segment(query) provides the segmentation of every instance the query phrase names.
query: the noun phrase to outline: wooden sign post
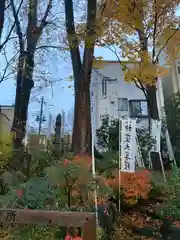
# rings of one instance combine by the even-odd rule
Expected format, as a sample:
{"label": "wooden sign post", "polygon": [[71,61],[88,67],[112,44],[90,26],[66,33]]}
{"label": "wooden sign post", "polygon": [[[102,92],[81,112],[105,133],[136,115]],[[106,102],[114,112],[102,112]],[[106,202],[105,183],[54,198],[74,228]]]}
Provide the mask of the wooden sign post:
{"label": "wooden sign post", "polygon": [[94,213],[78,212],[68,212],[48,211],[40,210],[18,209],[0,209],[0,221],[1,223],[10,224],[17,224],[21,225],[26,224],[42,224],[50,226],[55,225],[61,226],[64,227],[82,227],[83,229],[83,240],[95,240],[96,238],[96,217]]}

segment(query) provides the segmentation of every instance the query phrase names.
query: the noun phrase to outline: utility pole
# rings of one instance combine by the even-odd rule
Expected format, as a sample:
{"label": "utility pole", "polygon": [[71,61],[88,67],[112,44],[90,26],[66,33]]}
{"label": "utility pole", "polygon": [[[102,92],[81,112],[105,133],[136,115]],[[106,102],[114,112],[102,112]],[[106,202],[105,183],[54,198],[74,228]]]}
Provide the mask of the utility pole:
{"label": "utility pole", "polygon": [[41,105],[40,109],[39,122],[38,135],[38,139],[40,137],[41,129],[43,118],[43,111],[44,97],[41,97]]}

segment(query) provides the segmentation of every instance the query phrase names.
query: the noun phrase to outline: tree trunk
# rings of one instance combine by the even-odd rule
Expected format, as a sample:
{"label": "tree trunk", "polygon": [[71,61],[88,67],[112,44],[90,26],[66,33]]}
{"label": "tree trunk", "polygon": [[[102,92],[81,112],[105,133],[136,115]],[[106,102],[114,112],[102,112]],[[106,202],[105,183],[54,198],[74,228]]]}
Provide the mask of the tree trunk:
{"label": "tree trunk", "polygon": [[5,8],[5,1],[7,0],[0,0],[0,41],[1,39],[2,32],[3,30],[4,22]]}
{"label": "tree trunk", "polygon": [[74,120],[73,132],[72,141],[72,151],[76,153],[82,152],[87,154],[91,154],[91,137],[91,124],[90,101],[90,85],[91,75],[93,63],[94,47],[96,36],[95,28],[96,12],[96,0],[87,0],[87,23],[85,43],[83,58],[81,62],[79,47],[79,42],[76,34],[74,21],[73,2],[72,0],[65,0],[65,5],[66,27],[68,40],[69,44],[72,63],[74,77],[75,95]]}
{"label": "tree trunk", "polygon": [[[15,149],[19,149],[21,147],[23,138],[25,137],[25,133],[26,127],[28,108],[31,91],[34,85],[34,83],[32,79],[33,75],[34,61],[34,54],[27,54],[27,56],[25,57],[20,57],[19,60],[19,66],[17,76],[16,92],[15,105],[14,117],[13,121],[12,130],[15,134],[14,143],[14,147]],[[22,60],[24,60],[24,72],[22,69]]]}
{"label": "tree trunk", "polygon": [[90,84],[90,80],[88,84],[86,80],[85,84],[82,78],[81,84],[79,84],[79,87],[77,92],[76,90],[75,99],[75,103],[74,112],[75,110],[74,119],[73,133],[72,140],[72,151],[77,153],[80,152],[91,154],[91,125],[90,104],[90,90],[89,88]]}
{"label": "tree trunk", "polygon": [[[148,85],[146,86],[147,94],[148,111],[148,115],[150,119],[159,120],[159,116],[157,104],[156,87],[157,86],[152,86]],[[137,29],[137,31],[139,38],[140,43],[141,53],[146,52],[148,53],[148,38],[145,34],[145,31],[141,29]],[[158,79],[156,77],[155,81],[155,85]],[[143,59],[140,60],[143,61]],[[142,18],[143,20],[143,15]]]}
{"label": "tree trunk", "polygon": [[29,0],[28,21],[26,32],[26,43],[27,47],[25,52],[25,41],[23,37],[22,31],[21,24],[17,15],[16,9],[13,0],[11,0],[11,4],[15,21],[17,33],[19,39],[20,53],[18,66],[18,70],[16,84],[16,88],[15,109],[13,123],[12,127],[12,131],[15,132],[14,144],[14,148],[18,150],[21,147],[23,138],[25,137],[25,133],[27,118],[28,108],[31,91],[34,85],[33,77],[34,63],[34,57],[37,44],[39,39],[42,34],[43,30],[47,24],[47,18],[49,13],[52,6],[52,0],[49,0],[44,15],[39,25],[38,23],[37,13],[38,11],[38,1],[34,0]]}
{"label": "tree trunk", "polygon": [[148,114],[150,118],[155,120],[159,120],[159,116],[157,102],[156,90],[157,92],[156,86],[149,86],[148,84],[147,89],[147,93],[148,109]]}

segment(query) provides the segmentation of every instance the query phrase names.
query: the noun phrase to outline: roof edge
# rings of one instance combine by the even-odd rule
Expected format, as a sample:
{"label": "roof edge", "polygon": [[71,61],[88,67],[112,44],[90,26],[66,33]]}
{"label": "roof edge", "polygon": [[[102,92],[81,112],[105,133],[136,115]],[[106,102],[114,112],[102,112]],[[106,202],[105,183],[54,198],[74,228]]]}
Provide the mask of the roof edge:
{"label": "roof edge", "polygon": [[14,105],[0,105],[0,108],[4,108],[2,107],[6,108],[10,107],[8,108],[14,108],[16,106]]}
{"label": "roof edge", "polygon": [[100,60],[96,59],[97,62],[105,63],[109,64],[107,63],[117,63],[121,64],[122,63],[126,64],[131,63],[139,63],[139,61],[135,61],[134,59],[134,61],[124,60],[102,60],[104,59]]}

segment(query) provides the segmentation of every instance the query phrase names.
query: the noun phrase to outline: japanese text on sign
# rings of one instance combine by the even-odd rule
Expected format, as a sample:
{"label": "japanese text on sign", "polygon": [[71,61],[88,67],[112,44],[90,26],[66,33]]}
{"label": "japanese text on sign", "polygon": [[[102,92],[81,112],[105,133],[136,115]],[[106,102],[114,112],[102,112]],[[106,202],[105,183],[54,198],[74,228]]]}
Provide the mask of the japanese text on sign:
{"label": "japanese text on sign", "polygon": [[135,165],[136,143],[136,120],[128,119],[124,120],[122,120],[121,139],[121,170],[123,171],[130,172],[134,172],[135,170]]}

